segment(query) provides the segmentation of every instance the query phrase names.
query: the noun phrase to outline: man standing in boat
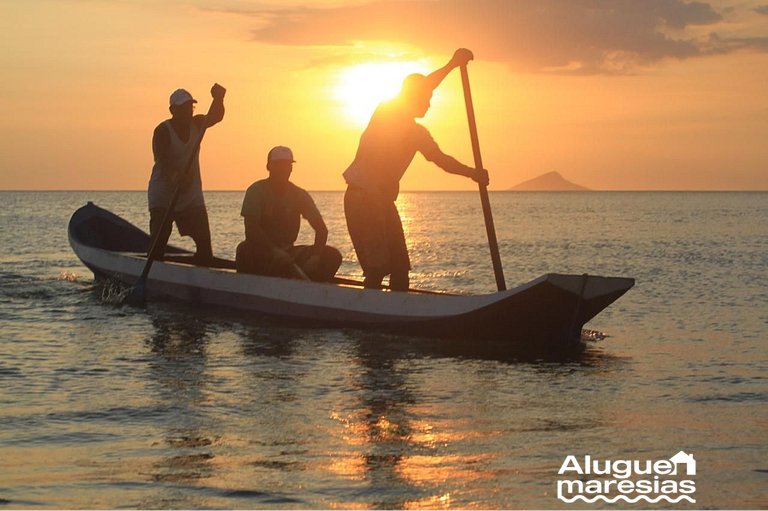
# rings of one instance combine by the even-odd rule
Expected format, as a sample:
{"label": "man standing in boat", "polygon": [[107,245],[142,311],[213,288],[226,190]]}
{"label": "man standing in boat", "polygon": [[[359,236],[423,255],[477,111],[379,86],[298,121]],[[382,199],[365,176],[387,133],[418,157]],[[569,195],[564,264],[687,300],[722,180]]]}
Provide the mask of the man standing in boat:
{"label": "man standing in boat", "polygon": [[[314,281],[331,281],[342,262],[342,256],[336,248],[327,245],[328,231],[322,216],[308,192],[289,181],[295,161],[291,149],[284,146],[276,146],[269,151],[266,166],[270,176],[252,184],[247,190],[242,205],[241,214],[244,218],[245,240],[238,245],[236,256],[237,271],[241,272],[284,277],[308,278]],[[306,219],[315,232],[314,245],[294,245],[300,231],[301,217]]]}
{"label": "man standing in boat", "polygon": [[465,64],[474,57],[468,49],[459,49],[445,66],[427,75],[413,74],[405,78],[398,97],[378,105],[361,137],[355,158],[343,174],[348,187],[344,197],[345,214],[349,233],[365,276],[364,285],[368,288],[380,288],[384,277],[390,274],[390,289],[398,291],[408,291],[410,262],[401,221],[395,204],[399,191],[399,182],[417,151],[448,173],[466,176],[479,183],[488,184],[487,170],[467,166],[441,151],[426,128],[414,121],[425,115],[429,108],[433,92],[452,69]]}
{"label": "man standing in boat", "polygon": [[[194,115],[194,105],[197,101],[185,89],[178,89],[171,94],[169,107],[172,117],[162,122],[155,128],[152,141],[154,163],[148,189],[148,203],[150,215],[150,233],[154,238],[162,228],[164,219],[175,190],[179,186],[179,194],[171,217],[182,236],[190,235],[196,244],[195,262],[200,265],[209,265],[212,259],[211,237],[208,217],[203,195],[199,159],[199,141],[204,130],[218,123],[223,119],[225,110],[223,100],[227,89],[215,83],[211,88],[212,102],[206,115]],[[161,257],[171,233],[170,221],[160,235],[158,253]],[[192,158],[188,170],[185,166]]]}

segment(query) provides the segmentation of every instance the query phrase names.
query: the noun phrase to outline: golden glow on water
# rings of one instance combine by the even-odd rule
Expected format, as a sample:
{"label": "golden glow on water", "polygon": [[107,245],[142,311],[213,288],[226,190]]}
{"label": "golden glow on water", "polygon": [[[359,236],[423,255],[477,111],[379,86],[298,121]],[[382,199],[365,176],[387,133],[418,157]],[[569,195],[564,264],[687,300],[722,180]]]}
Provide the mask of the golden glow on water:
{"label": "golden glow on water", "polygon": [[450,509],[452,501],[451,497],[451,493],[443,493],[445,494],[436,495],[415,501],[404,502],[403,509]]}
{"label": "golden glow on water", "polygon": [[372,509],[376,507],[370,504],[362,502],[335,502],[328,505],[328,509],[350,509],[359,510]]}
{"label": "golden glow on water", "polygon": [[366,463],[365,459],[361,454],[353,453],[329,453],[330,460],[325,468],[331,473],[344,479],[361,481],[365,479],[366,469]]}
{"label": "golden glow on water", "polygon": [[[403,458],[397,469],[400,476],[416,485],[432,484],[436,485],[450,481],[460,487],[467,483],[484,477],[483,471],[479,470],[483,463],[493,458],[493,454],[485,454],[476,456],[454,455],[445,455],[441,456],[431,455],[416,455]],[[469,467],[479,467],[477,469]]]}

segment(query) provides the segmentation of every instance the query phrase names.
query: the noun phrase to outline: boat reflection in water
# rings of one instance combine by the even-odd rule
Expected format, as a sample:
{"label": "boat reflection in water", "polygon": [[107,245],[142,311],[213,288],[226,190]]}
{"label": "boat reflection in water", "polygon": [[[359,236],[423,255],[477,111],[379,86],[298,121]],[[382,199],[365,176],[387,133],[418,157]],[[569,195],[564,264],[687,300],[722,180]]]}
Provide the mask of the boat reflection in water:
{"label": "boat reflection in water", "polygon": [[[195,319],[176,315],[166,316],[160,312],[151,318],[155,333],[145,342],[153,356],[148,365],[148,381],[154,389],[158,411],[167,416],[162,440],[153,442],[152,451],[158,454],[160,458],[153,461],[148,476],[151,481],[162,484],[164,494],[159,500],[173,502],[174,506],[194,508],[202,504],[199,498],[182,490],[183,486],[196,484],[214,476],[216,468],[213,463],[215,456],[213,446],[216,433],[200,412],[206,403],[207,349],[210,339],[205,324]],[[176,485],[179,490],[168,495],[165,490]]]}

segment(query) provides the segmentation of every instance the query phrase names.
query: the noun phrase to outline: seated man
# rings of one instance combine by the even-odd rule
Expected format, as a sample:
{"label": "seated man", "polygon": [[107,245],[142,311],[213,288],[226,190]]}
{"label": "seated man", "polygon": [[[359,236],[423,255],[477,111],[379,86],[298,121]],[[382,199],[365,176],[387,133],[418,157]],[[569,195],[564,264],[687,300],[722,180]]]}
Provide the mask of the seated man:
{"label": "seated man", "polygon": [[[268,177],[252,184],[247,190],[242,205],[241,214],[244,218],[246,240],[238,244],[236,256],[237,272],[283,277],[306,278],[316,281],[331,281],[340,266],[343,257],[337,249],[326,245],[328,231],[321,215],[310,195],[303,189],[289,181],[294,161],[292,151],[285,146],[277,146],[270,150],[267,159]],[[315,231],[314,245],[293,246],[298,236],[302,215]]]}

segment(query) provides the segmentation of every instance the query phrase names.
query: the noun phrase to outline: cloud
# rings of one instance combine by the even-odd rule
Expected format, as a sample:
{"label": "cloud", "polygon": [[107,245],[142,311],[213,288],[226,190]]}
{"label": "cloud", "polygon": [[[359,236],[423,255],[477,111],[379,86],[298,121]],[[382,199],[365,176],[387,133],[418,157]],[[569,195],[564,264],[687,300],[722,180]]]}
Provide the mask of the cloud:
{"label": "cloud", "polygon": [[759,14],[768,15],[768,5],[761,5],[754,8],[755,13],[756,12]]}
{"label": "cloud", "polygon": [[[258,19],[258,26],[252,30],[252,39],[265,43],[287,45],[317,45],[344,46],[366,41],[396,41],[414,46],[431,53],[449,54],[457,46],[469,47],[482,59],[504,62],[515,69],[536,72],[579,74],[623,74],[670,59],[684,59],[748,49],[766,51],[765,37],[719,37],[713,30],[723,21],[728,9],[717,10],[710,2],[670,0],[476,0],[469,2],[462,0],[377,0],[372,2],[323,8],[298,7],[248,11],[247,15]],[[768,13],[767,5],[754,10]]]}

